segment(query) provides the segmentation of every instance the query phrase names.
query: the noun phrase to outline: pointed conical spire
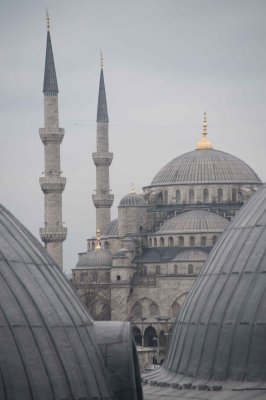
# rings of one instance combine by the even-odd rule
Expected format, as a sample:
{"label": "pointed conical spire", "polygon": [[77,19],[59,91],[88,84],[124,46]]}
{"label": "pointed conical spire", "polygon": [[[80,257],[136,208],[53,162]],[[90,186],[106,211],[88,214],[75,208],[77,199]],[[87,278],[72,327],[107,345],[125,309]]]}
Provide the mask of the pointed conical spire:
{"label": "pointed conical spire", "polygon": [[100,76],[99,91],[98,98],[97,117],[97,122],[109,122],[106,96],[104,80],[103,69],[103,56],[101,51],[100,53],[100,59],[101,71]]}
{"label": "pointed conical spire", "polygon": [[44,76],[43,93],[46,95],[57,95],[58,91],[58,87],[57,82],[55,66],[54,61],[51,41],[50,30],[50,18],[48,12],[46,12],[47,28],[47,43],[46,48],[45,69]]}

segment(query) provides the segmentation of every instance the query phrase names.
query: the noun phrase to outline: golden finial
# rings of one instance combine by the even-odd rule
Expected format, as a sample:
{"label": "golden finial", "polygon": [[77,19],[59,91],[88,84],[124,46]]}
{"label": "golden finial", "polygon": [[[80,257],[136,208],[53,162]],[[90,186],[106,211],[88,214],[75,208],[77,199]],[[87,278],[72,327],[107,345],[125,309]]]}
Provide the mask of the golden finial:
{"label": "golden finial", "polygon": [[196,149],[201,150],[207,149],[211,149],[213,148],[211,143],[207,138],[207,117],[206,110],[204,113],[202,129],[202,137],[198,144],[197,143]]}
{"label": "golden finial", "polygon": [[96,232],[96,250],[97,250],[101,249],[101,245],[100,241],[101,237],[100,233],[100,229],[98,228]]}
{"label": "golden finial", "polygon": [[50,31],[50,18],[47,8],[46,11],[46,17],[47,27],[47,31]]}
{"label": "golden finial", "polygon": [[129,193],[134,194],[136,193],[135,188],[135,186],[133,182],[131,185],[131,192]]}
{"label": "golden finial", "polygon": [[100,50],[100,65],[102,69],[103,67],[103,54],[101,48]]}

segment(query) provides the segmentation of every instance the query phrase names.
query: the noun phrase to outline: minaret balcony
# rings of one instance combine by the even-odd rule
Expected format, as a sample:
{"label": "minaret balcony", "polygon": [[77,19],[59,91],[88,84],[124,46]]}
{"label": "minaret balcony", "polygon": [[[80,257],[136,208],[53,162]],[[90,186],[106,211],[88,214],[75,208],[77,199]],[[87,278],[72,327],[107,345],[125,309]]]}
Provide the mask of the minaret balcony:
{"label": "minaret balcony", "polygon": [[67,233],[67,228],[60,226],[56,226],[54,227],[50,227],[40,228],[39,230],[41,238],[44,243],[57,242],[62,242],[66,239]]}
{"label": "minaret balcony", "polygon": [[96,167],[99,166],[110,166],[113,159],[113,153],[109,152],[95,152],[91,154],[93,155],[92,156],[93,160]]}
{"label": "minaret balcony", "polygon": [[45,144],[49,142],[61,143],[63,139],[64,135],[64,129],[62,128],[40,128],[39,130],[39,134],[42,141]]}
{"label": "minaret balcony", "polygon": [[112,206],[114,199],[114,195],[112,194],[108,194],[100,195],[94,194],[96,195],[92,195],[93,202],[95,207],[98,208],[109,208]]}
{"label": "minaret balcony", "polygon": [[43,177],[39,178],[39,182],[42,190],[45,194],[48,193],[54,192],[61,193],[63,192],[66,184],[66,178],[64,177],[50,175]]}

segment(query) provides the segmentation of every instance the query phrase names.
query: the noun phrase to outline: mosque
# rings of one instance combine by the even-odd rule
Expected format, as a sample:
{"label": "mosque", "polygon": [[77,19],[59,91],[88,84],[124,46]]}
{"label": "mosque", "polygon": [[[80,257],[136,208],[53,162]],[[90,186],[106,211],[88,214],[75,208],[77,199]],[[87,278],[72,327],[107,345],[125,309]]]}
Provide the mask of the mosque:
{"label": "mosque", "polygon": [[[72,272],[72,280],[80,295],[95,319],[108,320],[130,321],[136,342],[139,346],[150,347],[154,345],[165,348],[167,336],[171,335],[173,323],[197,276],[200,272],[213,246],[230,221],[242,206],[261,184],[259,177],[245,162],[230,154],[214,149],[208,137],[206,112],[204,116],[201,137],[195,149],[185,154],[179,155],[160,169],[150,184],[144,187],[141,194],[135,193],[134,186],[121,200],[118,207],[118,218],[111,220],[111,207],[115,196],[110,193],[109,170],[114,155],[109,150],[109,135],[108,130],[109,120],[103,68],[103,61],[101,56],[101,65],[97,112],[97,122],[96,151],[92,155],[96,170],[96,190],[92,197],[96,212],[97,236],[87,240],[87,251],[79,254],[78,261]],[[62,244],[66,237],[67,231],[62,222],[62,195],[67,179],[61,176],[60,159],[60,144],[63,140],[64,130],[58,125],[58,88],[48,20],[48,27],[43,91],[44,95],[44,128],[40,128],[40,136],[44,144],[45,158],[45,176],[39,179],[45,198],[45,222],[40,234],[47,250],[59,265],[63,265]]]}
{"label": "mosque", "polygon": [[[105,190],[109,186],[108,169],[112,156],[108,151],[108,121],[98,121],[98,146],[94,159],[97,171],[97,190],[94,197],[99,227],[96,239],[88,239],[88,252],[80,254],[78,263],[73,272],[81,287],[87,283],[96,283],[97,290],[109,290],[113,307],[110,311],[110,318],[119,317],[120,322],[108,321],[93,321],[62,273],[62,243],[68,233],[61,223],[62,201],[65,178],[61,179],[59,149],[63,136],[63,129],[58,127],[57,88],[49,30],[47,40],[46,77],[44,87],[45,125],[40,132],[45,148],[45,177],[39,181],[45,196],[45,226],[40,232],[48,253],[20,222],[4,207],[0,205],[0,334],[0,398],[4,400],[23,399],[41,400],[54,399],[181,400],[266,400],[266,184],[262,185],[256,174],[242,161],[231,155],[213,149],[207,138],[207,123],[204,119],[202,139],[194,151],[178,157],[165,166],[141,194],[130,193],[121,200],[118,212],[118,221],[109,221],[112,198]],[[159,330],[162,325],[169,323],[170,295],[160,299],[162,289],[171,293],[181,293],[186,300],[174,324],[169,351],[163,366],[143,375],[144,398],[140,377],[136,349],[129,323],[122,320],[128,317],[137,329],[139,321],[146,327]],[[183,286],[187,281],[189,289],[194,279],[194,283],[188,295]],[[204,252],[209,255],[203,267],[201,263]],[[240,208],[232,222],[228,223]],[[103,85],[103,70],[100,78]],[[248,200],[253,191],[257,192]]]}
{"label": "mosque", "polygon": [[[96,169],[96,192],[92,197],[96,211],[96,220],[97,236],[87,240],[87,251],[79,254],[78,262],[72,272],[72,276],[79,293],[96,319],[105,319],[131,321],[135,341],[140,346],[151,347],[155,344],[164,349],[172,332],[172,326],[181,307],[217,239],[241,207],[262,183],[259,177],[245,162],[230,154],[214,149],[207,136],[207,116],[204,114],[201,138],[193,151],[178,156],[160,169],[150,184],[144,187],[142,193],[136,193],[134,187],[121,200],[118,207],[118,218],[111,220],[110,212],[114,197],[110,192],[109,169],[114,154],[109,151],[108,128],[109,119],[102,61],[101,63],[97,116],[97,150],[92,156]],[[91,296],[95,299],[91,308]],[[97,296],[98,306],[94,305]]]}

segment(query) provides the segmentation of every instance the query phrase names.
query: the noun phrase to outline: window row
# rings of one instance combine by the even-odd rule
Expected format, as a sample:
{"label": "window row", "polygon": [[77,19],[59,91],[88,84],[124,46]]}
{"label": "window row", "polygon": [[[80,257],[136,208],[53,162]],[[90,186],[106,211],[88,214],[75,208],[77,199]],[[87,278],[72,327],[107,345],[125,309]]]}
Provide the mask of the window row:
{"label": "window row", "polygon": [[[149,247],[162,247],[166,246],[171,247],[169,246],[174,246],[174,238],[171,236],[166,239],[163,237],[159,238],[149,238],[149,239],[148,243]],[[190,236],[189,239],[188,246],[197,246],[195,245],[203,246],[207,246],[207,237],[203,235],[200,239],[200,243],[196,244],[196,240],[195,236]],[[177,240],[177,246],[184,246],[185,241],[183,236],[179,236]],[[212,236],[210,245],[215,245],[219,236],[215,235],[213,236]]]}
{"label": "window row", "polygon": [[[196,193],[199,194],[198,190],[197,192],[193,189],[189,189],[188,194],[188,202],[190,203],[194,203],[198,201],[199,200],[205,202],[203,203],[208,203],[214,200],[220,203],[224,201],[228,201],[230,199],[226,199],[224,194],[224,190],[222,188],[218,188],[218,189],[215,195],[212,189],[211,194],[208,188],[204,188],[202,192],[202,196],[200,196],[200,199],[196,197]],[[176,204],[181,204],[185,202],[183,198],[182,197],[182,192],[184,193],[182,190],[178,189],[175,192],[175,200]],[[159,197],[159,202],[164,204],[168,204],[168,200],[169,196],[168,194],[168,190],[164,190]],[[236,188],[232,188],[231,192],[231,196],[230,200],[233,202],[237,202],[237,190]],[[241,198],[238,200],[242,200]]]}

